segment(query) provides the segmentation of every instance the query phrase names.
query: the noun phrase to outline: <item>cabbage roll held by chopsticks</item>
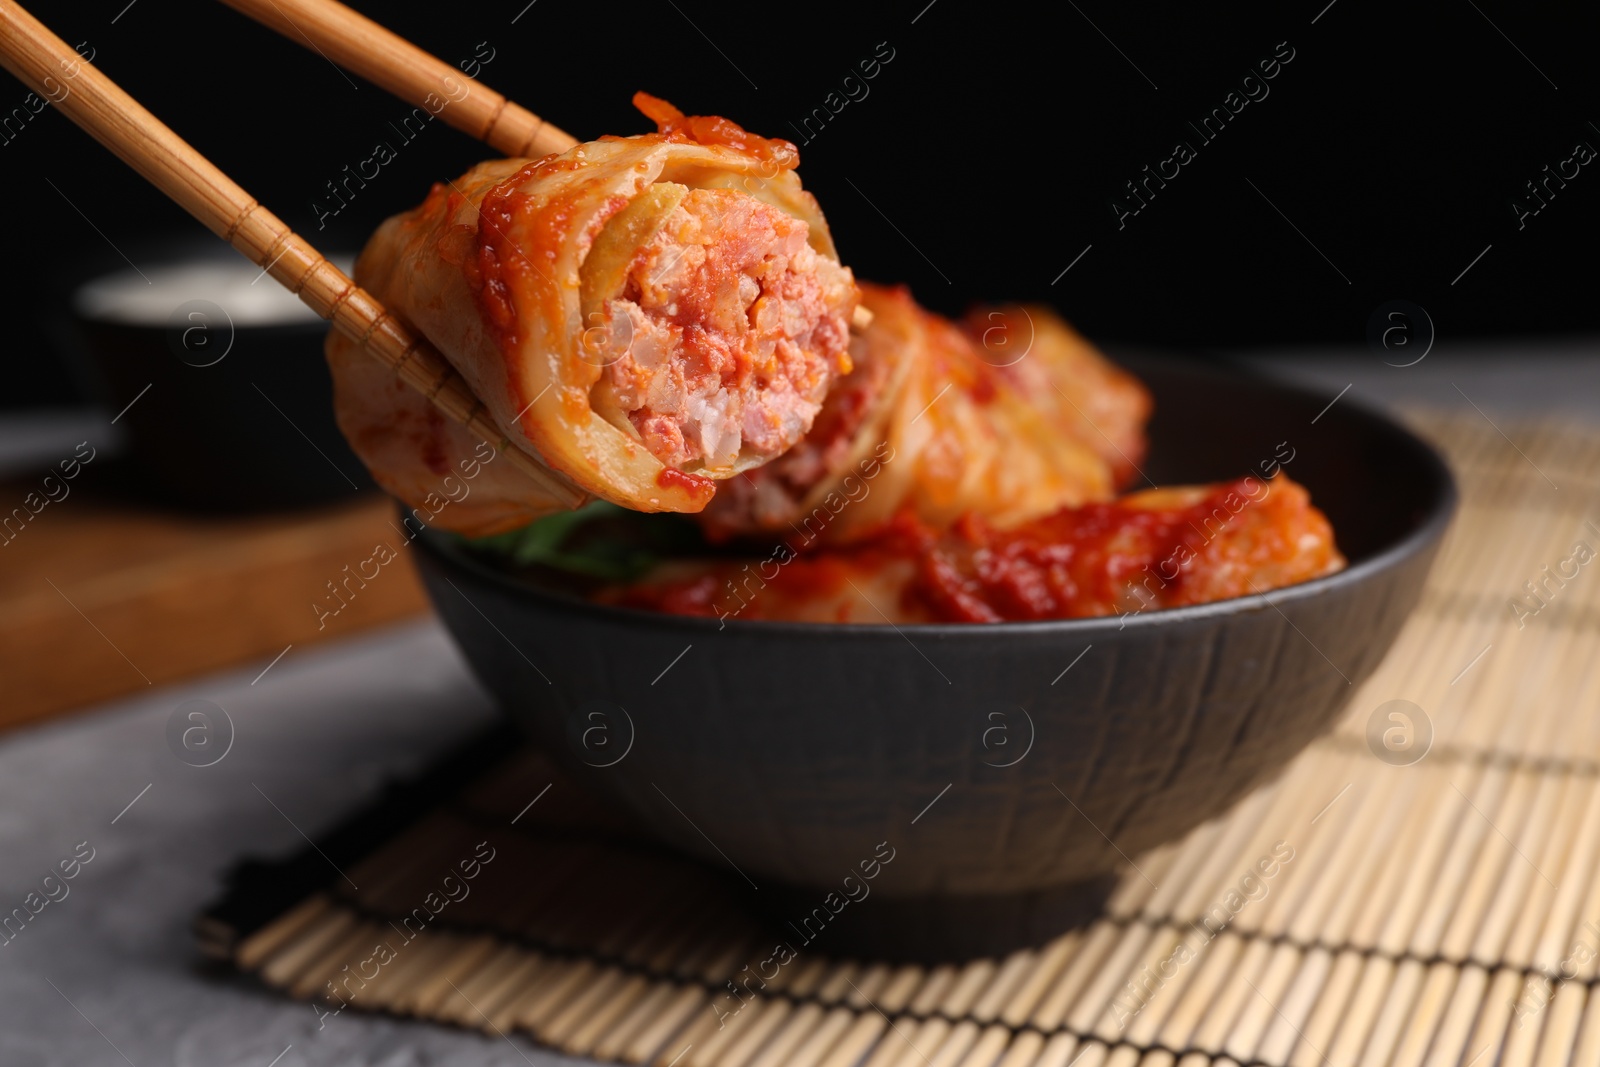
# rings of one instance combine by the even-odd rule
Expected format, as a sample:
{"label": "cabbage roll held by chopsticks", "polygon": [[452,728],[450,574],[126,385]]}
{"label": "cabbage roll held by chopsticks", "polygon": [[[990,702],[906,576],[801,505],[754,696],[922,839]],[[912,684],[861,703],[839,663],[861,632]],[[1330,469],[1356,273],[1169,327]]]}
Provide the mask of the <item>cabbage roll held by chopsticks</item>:
{"label": "cabbage roll held by chopsticks", "polygon": [[542,160],[493,160],[433,189],[422,205],[383,223],[356,263],[355,280],[427,337],[462,374],[499,428],[573,492],[563,499],[495,457],[489,445],[439,416],[427,400],[335,333],[327,343],[340,427],[381,486],[438,525],[478,537],[508,530],[590,495],[639,511],[698,512],[711,500],[716,483],[783,454],[809,431],[832,382],[850,369],[849,328],[859,297],[851,272],[840,264],[821,211],[795,175],[798,154],[792,145],[751,135],[726,119],[684,116],[666,103],[639,93],[634,100],[660,126],[657,134],[599,139]]}

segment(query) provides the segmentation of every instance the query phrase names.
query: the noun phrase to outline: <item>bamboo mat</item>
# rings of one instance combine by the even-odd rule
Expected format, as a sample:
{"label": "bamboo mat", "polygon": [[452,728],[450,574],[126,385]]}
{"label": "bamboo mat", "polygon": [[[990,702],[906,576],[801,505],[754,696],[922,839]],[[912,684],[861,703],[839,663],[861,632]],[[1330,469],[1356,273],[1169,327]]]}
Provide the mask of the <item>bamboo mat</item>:
{"label": "bamboo mat", "polygon": [[[1600,548],[1600,431],[1549,425],[1492,427],[1483,420],[1419,416],[1415,421],[1451,454],[1465,497],[1420,607],[1381,669],[1354,696],[1348,718],[1272,783],[1185,839],[1138,858],[1096,922],[1029,951],[952,966],[899,965],[798,954],[761,988],[753,973],[771,974],[772,938],[743,913],[737,893],[699,866],[628,839],[622,828],[584,820],[560,786],[528,808],[531,792],[557,775],[532,754],[517,756],[310,895],[240,928],[214,912],[201,931],[240,968],[296,999],[321,998],[319,1011],[376,1010],[510,1035],[601,1060],[689,1067],[1198,1067],[1205,1064],[1317,1067],[1600,1064],[1600,698],[1600,567],[1585,566],[1518,616],[1509,602],[1571,557],[1577,540]],[[1397,698],[1418,706],[1412,751],[1380,760],[1367,737],[1375,708]],[[1431,723],[1431,748],[1415,758],[1423,722]]]}

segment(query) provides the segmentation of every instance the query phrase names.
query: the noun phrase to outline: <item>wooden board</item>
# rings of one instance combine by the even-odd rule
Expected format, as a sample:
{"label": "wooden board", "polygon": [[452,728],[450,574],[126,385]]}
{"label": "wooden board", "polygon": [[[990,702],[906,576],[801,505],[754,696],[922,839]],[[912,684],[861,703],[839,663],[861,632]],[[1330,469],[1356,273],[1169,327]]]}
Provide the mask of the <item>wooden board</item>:
{"label": "wooden board", "polygon": [[[345,857],[358,833],[330,845],[349,882],[309,856],[311,882],[248,924],[237,907],[285,885],[260,871],[243,876],[228,907],[201,923],[209,946],[270,986],[329,1011],[382,1011],[501,1034],[519,1031],[544,1045],[613,1062],[702,1067],[1198,1067],[1204,1063],[1309,1067],[1600,1064],[1600,656],[1600,570],[1585,562],[1527,614],[1512,601],[1573,553],[1574,542],[1600,547],[1592,505],[1600,485],[1600,432],[1567,426],[1492,427],[1478,419],[1428,421],[1461,474],[1465,500],[1419,608],[1381,669],[1354,695],[1346,721],[1233,811],[1136,861],[1094,924],[1006,958],[932,967],[832,958],[803,948],[774,975],[751,976],[773,956],[773,940],[713,872],[595,826],[583,796],[534,753],[523,756],[425,815],[377,850]],[[1400,722],[1376,713],[1393,699],[1413,702],[1412,746],[1425,723],[1434,734],[1425,754],[1383,734]],[[460,863],[493,852],[466,881]],[[449,871],[462,898],[442,903]]]}
{"label": "wooden board", "polygon": [[[69,496],[50,504],[0,543],[0,729],[205,672],[273,657],[427,610],[427,603],[401,535],[394,529],[394,504],[376,494],[365,494],[350,504],[298,513],[239,518],[207,518],[160,512],[91,493],[81,478]],[[351,581],[345,593],[346,569],[374,573],[369,560],[380,543],[390,545],[399,557],[363,584]],[[0,485],[0,500],[22,502],[38,485],[25,481]],[[339,608],[326,583],[340,584],[345,603],[338,613],[319,620],[313,604]]]}

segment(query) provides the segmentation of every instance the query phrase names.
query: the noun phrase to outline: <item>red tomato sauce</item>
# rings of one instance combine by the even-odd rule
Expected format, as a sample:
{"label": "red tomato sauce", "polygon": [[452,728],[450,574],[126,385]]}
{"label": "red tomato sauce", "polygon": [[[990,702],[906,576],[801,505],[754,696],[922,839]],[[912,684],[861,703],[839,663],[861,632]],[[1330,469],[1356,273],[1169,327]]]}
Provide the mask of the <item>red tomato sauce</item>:
{"label": "red tomato sauce", "polygon": [[641,91],[632,98],[635,107],[657,124],[659,133],[669,139],[684,140],[708,146],[719,145],[746,152],[764,161],[769,161],[781,170],[797,167],[799,160],[798,150],[792,143],[779,139],[769,139],[750,133],[732,121],[718,116],[687,116],[671,103]]}
{"label": "red tomato sauce", "polygon": [[1011,530],[999,531],[970,516],[942,536],[902,517],[896,525],[919,566],[907,594],[940,621],[980,622],[1102,616],[1200,603],[1260,592],[1320,575],[1342,565],[1327,519],[1310,505],[1305,489],[1287,479],[1246,478],[1209,487],[1185,506],[1141,507],[1139,497],[1066,509]]}
{"label": "red tomato sauce", "polygon": [[982,623],[1128,614],[1261,593],[1323,575],[1343,567],[1327,518],[1310,504],[1307,490],[1283,476],[1267,481],[1251,477],[1209,486],[1143,492],[1111,502],[1068,508],[1012,529],[999,530],[970,515],[942,533],[905,511],[869,540],[849,547],[775,553],[764,562],[709,562],[681,569],[665,581],[646,581],[612,594],[613,602],[669,613],[753,619],[786,619]]}
{"label": "red tomato sauce", "polygon": [[714,492],[714,483],[706,477],[669,467],[663,467],[657,474],[655,480],[657,485],[664,489],[681,489],[693,499],[704,499],[709,500]]}

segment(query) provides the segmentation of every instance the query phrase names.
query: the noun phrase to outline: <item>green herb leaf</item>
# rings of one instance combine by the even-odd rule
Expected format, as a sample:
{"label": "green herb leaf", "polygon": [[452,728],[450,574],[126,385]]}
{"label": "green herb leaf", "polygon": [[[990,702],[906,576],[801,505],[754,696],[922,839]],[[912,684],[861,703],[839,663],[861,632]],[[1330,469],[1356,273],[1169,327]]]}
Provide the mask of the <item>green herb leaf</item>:
{"label": "green herb leaf", "polygon": [[705,550],[705,543],[694,523],[676,515],[641,514],[598,500],[570,512],[559,513],[535,521],[520,529],[487,538],[466,539],[471,548],[517,568],[541,567],[577,577],[611,583],[624,583],[636,580],[666,558]]}

